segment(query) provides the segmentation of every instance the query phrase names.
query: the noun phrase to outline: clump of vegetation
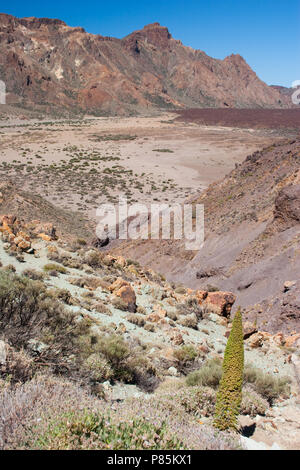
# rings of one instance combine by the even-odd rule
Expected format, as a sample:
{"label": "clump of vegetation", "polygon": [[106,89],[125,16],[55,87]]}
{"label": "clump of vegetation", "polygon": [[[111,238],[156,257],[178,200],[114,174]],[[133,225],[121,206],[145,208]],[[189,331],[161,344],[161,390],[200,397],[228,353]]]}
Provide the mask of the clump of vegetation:
{"label": "clump of vegetation", "polygon": [[38,437],[35,443],[35,448],[40,449],[53,449],[57,450],[84,449],[105,450],[109,449],[120,450],[156,450],[167,449],[165,450],[181,449],[183,446],[175,434],[171,437],[166,423],[153,423],[138,417],[126,421],[114,419],[108,414],[93,413],[88,410],[81,412],[73,412],[64,414],[52,421],[49,425],[45,432]]}
{"label": "clump of vegetation", "polygon": [[231,331],[227,343],[224,356],[223,367],[223,372],[217,396],[216,409],[214,421],[214,426],[221,430],[237,430],[237,419],[239,414],[242,398],[243,371],[244,367],[244,355],[243,334],[242,315],[239,308],[235,315]]}
{"label": "clump of vegetation", "polygon": [[89,250],[84,256],[84,262],[86,263],[93,268],[97,268],[101,266],[103,263],[103,259],[101,255],[98,251],[94,250]]}
{"label": "clump of vegetation", "polygon": [[273,402],[280,396],[284,395],[289,397],[290,389],[290,381],[289,377],[277,377],[272,374],[263,371],[255,367],[250,364],[246,364],[244,372],[244,383],[250,384],[253,389],[268,401],[268,403],[272,405]]}
{"label": "clump of vegetation", "polygon": [[[142,346],[138,344],[133,345],[126,342],[121,335],[115,334],[109,334],[103,337],[90,337],[92,338],[83,337],[81,345],[82,355],[88,360],[89,368],[88,366],[89,374],[94,363],[96,369],[94,376],[98,373],[98,381],[103,381],[107,379],[106,375],[100,378],[102,367],[105,372],[108,365],[111,371],[110,379],[117,380],[127,383],[136,383],[141,386],[146,388],[151,385],[152,378],[156,376],[156,371],[145,356],[144,350]],[[98,358],[96,362],[96,356]]]}
{"label": "clump of vegetation", "polygon": [[178,321],[182,326],[195,329],[197,330],[198,326],[198,320],[196,315],[194,314],[189,314],[191,315],[180,316],[178,320]]}
{"label": "clump of vegetation", "polygon": [[191,345],[185,345],[175,350],[173,354],[175,358],[175,359],[180,362],[178,363],[185,364],[188,362],[192,362],[193,361],[197,358],[198,354],[195,348]]}
{"label": "clump of vegetation", "polygon": [[183,406],[186,412],[193,415],[197,417],[204,416],[212,416],[215,410],[216,392],[212,389],[208,387],[198,387],[198,386],[187,390],[185,389],[179,390],[176,394],[174,398]]}
{"label": "clump of vegetation", "polygon": [[34,270],[36,269],[31,269],[27,268],[22,272],[23,276],[25,276],[32,280],[37,280],[41,281],[44,280],[46,274],[40,271]]}
{"label": "clump of vegetation", "polygon": [[140,327],[142,327],[144,326],[146,322],[144,318],[142,316],[134,314],[131,314],[126,317],[126,320]]}
{"label": "clump of vegetation", "polygon": [[183,315],[195,315],[198,321],[202,319],[203,313],[202,309],[198,302],[197,298],[193,296],[189,296],[185,301],[185,302],[177,304],[176,306],[176,310],[178,314],[178,316]]}
{"label": "clump of vegetation", "polygon": [[170,149],[162,148],[160,149],[153,149],[153,152],[170,153],[174,153],[174,151]]}
{"label": "clump of vegetation", "polygon": [[186,293],[186,289],[182,286],[178,286],[177,288],[176,286],[175,293],[180,294],[184,294]]}
{"label": "clump of vegetation", "polygon": [[186,380],[187,386],[205,386],[210,387],[216,389],[219,385],[222,375],[222,364],[220,358],[215,358],[205,361],[200,369],[192,372],[187,376]]}
{"label": "clump of vegetation", "polygon": [[[44,360],[57,370],[71,371],[76,365],[77,357],[81,356],[78,346],[78,337],[88,334],[90,323],[85,321],[77,322],[74,314],[68,310],[48,291],[43,283],[39,281],[34,281],[26,277],[3,271],[0,274],[0,328],[8,343],[18,350],[27,347],[30,340],[40,341],[47,344],[42,354]],[[68,356],[73,354],[74,360],[68,362]]]}
{"label": "clump of vegetation", "polygon": [[46,273],[56,272],[62,274],[67,274],[68,271],[67,270],[65,267],[54,263],[49,263],[43,266],[45,267],[43,268]]}
{"label": "clump of vegetation", "polygon": [[93,305],[93,309],[100,313],[111,316],[112,314],[108,307],[102,301],[98,301],[97,303]]}
{"label": "clump of vegetation", "polygon": [[241,405],[241,413],[247,415],[254,417],[257,415],[261,415],[264,416],[269,407],[269,402],[256,392],[250,387],[246,386],[243,390],[243,395]]}
{"label": "clump of vegetation", "polygon": [[122,299],[119,297],[114,297],[111,303],[112,303],[113,307],[119,310],[126,311],[128,310],[128,306],[126,302]]}

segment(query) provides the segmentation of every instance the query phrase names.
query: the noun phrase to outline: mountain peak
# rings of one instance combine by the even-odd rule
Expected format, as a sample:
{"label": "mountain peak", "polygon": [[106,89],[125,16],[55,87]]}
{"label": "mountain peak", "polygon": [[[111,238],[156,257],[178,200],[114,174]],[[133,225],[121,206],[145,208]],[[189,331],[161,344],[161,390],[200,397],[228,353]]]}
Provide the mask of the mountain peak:
{"label": "mountain peak", "polygon": [[131,41],[134,40],[138,41],[141,40],[146,40],[151,43],[159,47],[163,48],[167,46],[169,41],[172,37],[167,27],[161,26],[159,22],[155,22],[144,26],[143,29],[135,31],[123,39],[127,40],[130,39]]}

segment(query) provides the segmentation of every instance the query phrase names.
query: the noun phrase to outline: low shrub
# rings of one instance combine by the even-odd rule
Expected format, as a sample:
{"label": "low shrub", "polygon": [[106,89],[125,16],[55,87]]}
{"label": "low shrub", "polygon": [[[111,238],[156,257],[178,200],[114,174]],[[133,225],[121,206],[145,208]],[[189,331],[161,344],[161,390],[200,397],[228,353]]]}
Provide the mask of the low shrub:
{"label": "low shrub", "polygon": [[105,358],[105,357],[97,353],[93,353],[84,362],[83,366],[85,370],[89,375],[92,381],[101,382],[111,379],[113,377],[114,373],[109,363]]}
{"label": "low shrub", "polygon": [[177,309],[178,316],[184,315],[194,315],[197,319],[198,322],[203,316],[203,314],[201,306],[200,306],[196,297],[190,296],[185,301],[185,302],[177,304],[176,307],[176,311]]}
{"label": "low shrub", "polygon": [[119,420],[114,416],[107,414],[91,412],[86,410],[80,413],[75,411],[63,414],[50,422],[47,428],[36,439],[34,443],[34,448],[44,450],[82,450],[86,449],[103,450],[111,449],[118,450],[159,450],[163,449],[170,450],[182,449],[183,445],[175,434],[170,435],[166,422],[156,424],[138,417],[133,417],[129,420]]}
{"label": "low shrub", "polygon": [[185,345],[180,348],[175,350],[173,354],[176,359],[182,364],[185,364],[190,361],[194,361],[198,355],[196,350],[195,349],[192,345]]}
{"label": "low shrub", "polygon": [[197,385],[202,386],[206,386],[211,387],[215,389],[218,387],[220,380],[222,376],[222,364],[221,359],[215,358],[207,360],[199,370],[190,373],[186,378],[186,382],[188,386],[195,386]]}
{"label": "low shrub", "polygon": [[246,364],[244,371],[244,383],[251,384],[252,388],[264,398],[271,404],[280,396],[289,396],[290,392],[290,379],[287,377],[277,377],[271,373],[267,373],[257,368],[250,364]]}
{"label": "low shrub", "polygon": [[36,269],[32,269],[26,268],[22,273],[22,275],[27,277],[32,280],[37,280],[41,281],[44,280],[46,274],[40,271],[34,270]]}
{"label": "low shrub", "polygon": [[187,390],[183,389],[179,391],[174,395],[174,399],[178,401],[187,413],[191,414],[197,417],[206,416],[212,416],[215,410],[216,392],[212,389],[208,387],[199,387],[197,386]]}
{"label": "low shrub", "polygon": [[117,310],[127,311],[128,309],[127,303],[124,301],[119,297],[114,297],[111,302],[114,308],[119,309]]}
{"label": "low shrub", "polygon": [[144,326],[146,322],[144,318],[142,316],[134,314],[130,314],[126,316],[126,320],[129,322],[134,324],[140,327],[142,327]]}
{"label": "low shrub", "polygon": [[68,272],[66,268],[63,266],[53,263],[49,263],[45,265],[44,266],[44,271],[48,273],[55,272],[62,274],[66,274]]}
{"label": "low shrub", "polygon": [[191,314],[191,315],[180,316],[178,320],[178,323],[183,326],[186,327],[190,328],[195,329],[197,330],[198,326],[198,320],[195,314]]}
{"label": "low shrub", "polygon": [[262,415],[264,416],[266,412],[269,407],[269,402],[252,389],[249,385],[244,387],[242,395],[241,414],[248,415],[254,417],[257,415]]}

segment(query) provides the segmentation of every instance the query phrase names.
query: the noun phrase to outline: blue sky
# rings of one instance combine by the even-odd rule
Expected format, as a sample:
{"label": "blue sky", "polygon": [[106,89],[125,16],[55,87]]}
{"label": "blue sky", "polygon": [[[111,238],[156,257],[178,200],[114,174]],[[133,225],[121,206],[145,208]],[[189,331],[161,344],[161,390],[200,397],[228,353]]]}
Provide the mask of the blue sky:
{"label": "blue sky", "polygon": [[203,50],[209,55],[221,59],[232,53],[238,53],[242,55],[262,80],[268,83],[289,86],[295,80],[300,80],[300,0],[185,0],[146,1],[116,0],[112,2],[87,0],[79,2],[66,0],[48,2],[44,1],[23,1],[16,0],[0,7],[0,11],[20,17],[31,16],[57,18],[61,19],[71,26],[81,26],[91,33],[113,36],[121,38],[133,31],[141,28],[146,24],[157,21],[161,24],[168,27],[173,37],[180,40],[186,45]]}

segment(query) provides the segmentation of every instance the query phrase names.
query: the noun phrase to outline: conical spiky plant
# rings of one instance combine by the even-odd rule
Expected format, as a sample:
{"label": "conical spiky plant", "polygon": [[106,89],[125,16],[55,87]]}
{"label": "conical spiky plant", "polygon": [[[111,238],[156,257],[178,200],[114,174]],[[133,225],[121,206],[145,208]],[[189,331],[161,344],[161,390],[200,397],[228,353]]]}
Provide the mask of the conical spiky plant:
{"label": "conical spiky plant", "polygon": [[244,368],[244,354],[243,333],[242,316],[240,307],[235,315],[225,351],[223,365],[223,372],[217,396],[214,422],[214,426],[221,430],[237,430],[237,423],[242,397],[243,370]]}

